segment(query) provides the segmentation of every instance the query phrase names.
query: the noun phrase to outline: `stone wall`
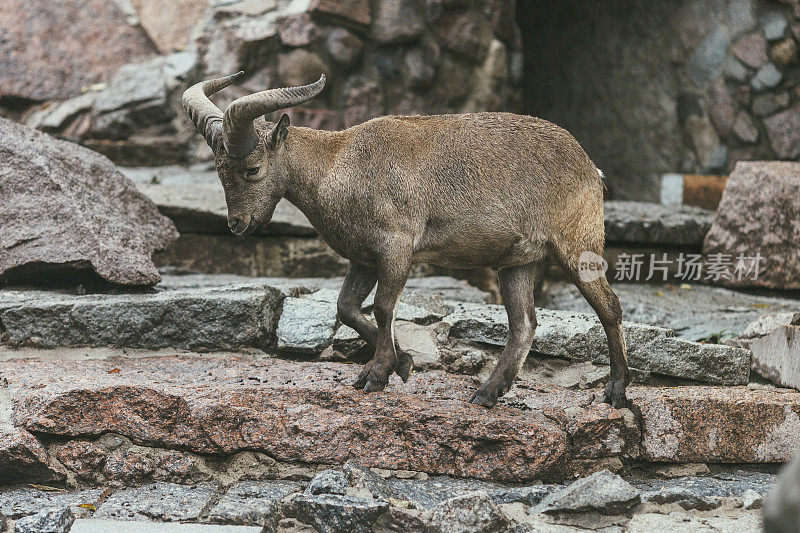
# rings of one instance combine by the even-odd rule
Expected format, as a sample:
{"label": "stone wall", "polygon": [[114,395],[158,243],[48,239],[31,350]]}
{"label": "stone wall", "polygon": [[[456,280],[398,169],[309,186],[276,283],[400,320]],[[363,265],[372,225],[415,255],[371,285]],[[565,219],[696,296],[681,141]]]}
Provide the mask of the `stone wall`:
{"label": "stone wall", "polygon": [[[18,65],[0,62],[0,105],[6,104],[5,112],[49,132],[86,144],[121,164],[133,166],[209,160],[211,155],[179,106],[180,93],[190,84],[205,78],[245,70],[245,80],[214,98],[221,108],[241,95],[283,85],[299,85],[316,80],[325,71],[329,80],[324,92],[313,101],[288,111],[294,124],[326,129],[342,129],[384,114],[427,114],[492,110],[519,111],[521,71],[518,30],[514,21],[513,0],[474,1],[362,0],[347,2],[332,0],[185,0],[178,2],[138,0],[131,3],[122,1],[106,6],[115,15],[96,22],[93,9],[34,6],[26,9],[12,2],[0,12],[8,15],[0,30],[13,38],[0,44],[0,58],[20,56],[23,42],[30,40],[48,45],[48,33],[30,22],[42,19],[55,23],[67,16],[88,29],[99,23],[120,34],[132,34],[143,43],[133,64],[127,51],[114,54],[115,65],[77,75],[72,72],[99,63],[109,46],[81,47],[77,41],[65,44],[73,58],[66,68],[76,80],[61,88],[50,77],[64,74],[37,67],[50,62],[44,49],[28,51],[27,62],[38,84],[13,83],[25,78]],[[39,85],[60,90],[38,90]]]}
{"label": "stone wall", "polygon": [[728,173],[739,160],[768,159],[796,160],[800,154],[800,111],[796,83],[799,77],[796,40],[800,33],[796,3],[750,0],[698,0],[650,2],[615,0],[609,2],[536,0],[519,4],[517,15],[523,34],[525,61],[525,112],[554,121],[570,130],[608,177],[610,187],[617,198],[658,201],[660,175],[666,172]]}

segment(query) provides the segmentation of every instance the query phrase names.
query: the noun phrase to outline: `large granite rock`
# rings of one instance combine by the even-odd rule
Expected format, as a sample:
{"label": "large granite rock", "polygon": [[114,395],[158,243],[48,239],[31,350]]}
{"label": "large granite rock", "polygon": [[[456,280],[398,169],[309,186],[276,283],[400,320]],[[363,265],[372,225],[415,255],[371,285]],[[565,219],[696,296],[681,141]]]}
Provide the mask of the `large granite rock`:
{"label": "large granite rock", "polygon": [[141,25],[158,48],[163,53],[167,53],[184,48],[188,44],[193,29],[203,14],[208,4],[208,0],[132,0],[133,7],[135,8]]}
{"label": "large granite rock", "polygon": [[0,278],[13,276],[32,277],[39,270],[69,268],[90,269],[109,282],[126,285],[153,285],[161,279],[151,260],[152,251],[164,248],[178,236],[173,224],[145,197],[103,156],[69,142],[61,141],[22,125],[0,118],[0,195],[4,200],[0,208],[0,220],[3,230],[0,240]]}
{"label": "large granite rock", "polygon": [[[703,251],[708,261],[710,254],[726,254],[730,262],[730,280],[723,277],[713,282],[719,284],[743,287],[763,287],[775,289],[800,289],[800,209],[796,200],[800,194],[800,163],[774,161],[770,162],[739,162],[730,176],[712,226],[704,242]],[[740,276],[735,271],[740,254],[745,260]],[[758,273],[748,272],[748,266],[754,270],[758,262]],[[748,260],[759,255],[760,261]]]}
{"label": "large granite rock", "polygon": [[780,385],[800,389],[800,313],[787,312],[779,314],[765,315],[755,322],[738,338],[733,342],[748,349],[752,352],[752,370]]}
{"label": "large granite rock", "polygon": [[[244,450],[268,454],[275,461],[313,465],[340,465],[350,460],[365,466],[520,483],[533,480],[560,480],[593,465],[612,464],[638,457],[657,462],[781,462],[789,459],[798,445],[797,418],[800,411],[800,393],[786,390],[756,390],[743,387],[631,387],[628,392],[635,412],[640,413],[641,435],[632,413],[594,402],[603,394],[600,389],[576,391],[531,384],[522,385],[490,411],[465,403],[475,386],[470,378],[433,371],[418,373],[407,385],[394,378],[386,392],[366,396],[349,386],[360,369],[353,365],[296,362],[241,356],[186,356],[125,359],[57,361],[15,360],[4,362],[0,379],[7,380],[13,420],[18,427],[47,437],[91,439],[112,432],[140,442],[207,455],[225,456]],[[445,490],[454,496],[465,492],[443,478],[430,478],[430,487],[415,487],[407,480],[383,481],[367,475],[352,463],[344,467],[351,485],[363,494],[418,502],[423,509],[440,504],[441,496],[425,494]],[[485,490],[496,503],[520,502],[534,505],[550,492],[539,487],[475,487],[474,483],[464,489]]]}
{"label": "large granite rock", "polygon": [[[625,321],[624,326],[628,350],[628,360],[631,367],[669,376],[692,379],[714,384],[736,385],[748,383],[750,359],[748,350],[724,345],[699,343],[676,338],[670,329]],[[596,315],[548,309],[537,309],[537,326],[532,352],[558,357],[609,364],[606,336]],[[453,338],[504,347],[508,334],[508,324],[506,310],[500,305],[478,305],[462,303],[457,305],[455,311],[442,320],[450,326],[449,335]]]}
{"label": "large granite rock", "polygon": [[678,462],[784,462],[789,460],[798,449],[800,441],[800,394],[786,389],[750,389],[742,387],[677,387],[660,389],[631,388],[628,396],[641,411],[643,425],[642,448],[644,458],[651,461]]}
{"label": "large granite rock", "polygon": [[[509,481],[519,481],[558,477],[568,457],[574,455],[587,458],[623,453],[626,429],[624,416],[606,405],[589,406],[567,416],[546,394],[540,400],[553,414],[546,416],[544,410],[501,406],[488,411],[465,402],[474,387],[470,378],[438,372],[419,373],[405,386],[393,377],[390,392],[365,396],[350,385],[361,368],[351,364],[307,363],[240,357],[175,357],[98,361],[8,361],[3,364],[2,377],[8,380],[16,425],[51,435],[100,435],[113,432],[144,442],[206,454],[229,454],[241,450],[262,451],[276,460],[317,464],[342,464],[351,459],[368,466]],[[580,435],[593,435],[583,441]]]}
{"label": "large granite rock", "polygon": [[0,97],[11,97],[37,101],[68,98],[79,95],[84,87],[108,80],[121,65],[154,55],[157,51],[141,28],[129,24],[115,2],[103,0],[90,0],[79,2],[54,2],[50,0],[4,0],[0,6],[0,78]]}

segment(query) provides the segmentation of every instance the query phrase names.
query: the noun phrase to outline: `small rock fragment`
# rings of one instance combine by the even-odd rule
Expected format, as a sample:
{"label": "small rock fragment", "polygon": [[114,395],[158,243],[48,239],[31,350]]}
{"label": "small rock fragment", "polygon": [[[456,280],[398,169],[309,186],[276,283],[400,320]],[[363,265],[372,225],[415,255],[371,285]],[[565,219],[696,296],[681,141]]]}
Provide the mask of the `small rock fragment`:
{"label": "small rock fragment", "polygon": [[763,501],[762,497],[759,493],[752,489],[748,489],[742,496],[742,504],[745,509],[761,509]]}
{"label": "small rock fragment", "polygon": [[761,67],[751,81],[751,87],[756,91],[762,91],[776,87],[783,80],[783,74],[777,69],[773,63],[768,63]]}
{"label": "small rock fragment", "polygon": [[372,531],[372,526],[376,521],[389,507],[388,503],[361,498],[328,494],[315,495],[305,494],[294,494],[282,502],[282,512],[285,517],[297,519],[312,526],[320,533],[337,533],[341,532],[366,533]]}
{"label": "small rock fragment", "polygon": [[352,461],[347,461],[343,467],[343,471],[347,476],[350,486],[368,491],[373,498],[387,500],[391,498],[399,499],[397,492],[390,486],[384,478],[367,468],[358,465]]}
{"label": "small rock fragment", "polygon": [[509,521],[490,497],[485,491],[477,491],[447,499],[437,506],[423,513],[422,519],[429,524],[429,529],[443,533],[490,533],[507,531],[510,525]]}
{"label": "small rock fragment", "polygon": [[609,514],[616,514],[626,512],[640,502],[641,491],[608,470],[603,470],[578,480],[568,486],[545,497],[537,508],[537,512],[551,512],[568,511],[573,512],[594,510]]}
{"label": "small rock fragment", "polygon": [[69,507],[53,508],[42,510],[36,514],[24,517],[16,521],[14,531],[16,533],[67,533],[70,529],[75,519],[73,514]]}
{"label": "small rock fragment", "polygon": [[348,484],[347,479],[343,472],[336,470],[326,470],[316,474],[307,487],[305,492],[312,495],[325,494],[345,495]]}
{"label": "small rock fragment", "polygon": [[665,487],[658,491],[645,496],[645,500],[660,504],[676,503],[686,510],[700,510],[702,511],[714,509],[721,505],[720,500],[716,498],[705,496],[684,487]]}

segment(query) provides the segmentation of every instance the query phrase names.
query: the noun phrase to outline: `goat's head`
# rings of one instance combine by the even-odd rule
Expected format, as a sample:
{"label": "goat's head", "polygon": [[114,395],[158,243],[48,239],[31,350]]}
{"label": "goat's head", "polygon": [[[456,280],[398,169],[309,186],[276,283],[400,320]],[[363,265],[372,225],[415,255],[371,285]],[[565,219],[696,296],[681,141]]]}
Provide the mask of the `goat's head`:
{"label": "goat's head", "polygon": [[324,73],[316,83],[303,86],[267,90],[239,98],[231,103],[224,113],[209,100],[208,96],[226,87],[241,77],[244,73],[240,72],[233,75],[201,82],[187,89],[183,94],[182,103],[198,130],[205,138],[215,155],[215,164],[224,189],[228,211],[228,224],[233,234],[242,235],[252,232],[259,225],[269,221],[278,202],[285,192],[285,167],[281,163],[283,142],[287,134],[289,122],[288,116],[284,114],[271,130],[259,136],[254,126],[254,120],[261,116],[274,111],[294,106],[313,98],[321,92],[325,83]]}

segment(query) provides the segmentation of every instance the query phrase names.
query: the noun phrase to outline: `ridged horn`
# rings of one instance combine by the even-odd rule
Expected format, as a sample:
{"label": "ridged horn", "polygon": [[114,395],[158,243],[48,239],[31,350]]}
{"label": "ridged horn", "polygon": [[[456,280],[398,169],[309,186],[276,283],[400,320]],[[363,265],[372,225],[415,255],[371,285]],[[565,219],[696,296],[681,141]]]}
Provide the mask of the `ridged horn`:
{"label": "ridged horn", "polygon": [[230,85],[240,78],[245,73],[241,72],[220,78],[203,81],[192,86],[183,93],[182,104],[199,132],[203,135],[209,145],[215,153],[220,147],[221,149],[223,113],[218,107],[211,102],[208,96]]}
{"label": "ridged horn", "polygon": [[324,88],[326,78],[323,73],[317,82],[303,86],[272,89],[259,92],[239,98],[232,102],[226,110],[223,116],[222,128],[224,146],[229,155],[236,157],[243,157],[250,153],[259,141],[253,123],[256,118],[271,112],[300,104],[318,95]]}

